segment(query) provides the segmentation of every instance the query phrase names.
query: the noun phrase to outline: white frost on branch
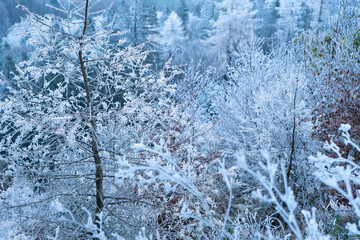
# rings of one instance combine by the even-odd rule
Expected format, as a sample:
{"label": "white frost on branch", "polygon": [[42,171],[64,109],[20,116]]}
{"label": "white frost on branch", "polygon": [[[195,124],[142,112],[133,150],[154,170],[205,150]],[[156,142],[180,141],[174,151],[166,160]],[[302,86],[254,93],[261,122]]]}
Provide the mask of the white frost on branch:
{"label": "white frost on branch", "polygon": [[[318,153],[317,156],[311,156],[310,159],[315,165],[317,169],[315,173],[318,179],[322,182],[338,192],[340,194],[349,201],[349,205],[358,218],[360,218],[360,194],[359,190],[354,190],[354,186],[359,186],[360,182],[359,176],[360,170],[360,166],[351,155],[346,157],[344,157],[339,146],[331,140],[329,143],[325,143],[325,149],[329,152],[335,154],[334,158],[322,153]],[[360,151],[360,146],[352,140],[349,132],[352,126],[343,123],[339,129],[342,134],[344,145],[351,145],[355,150]],[[360,222],[358,224],[348,223],[347,228],[351,234],[359,236],[359,232]]]}

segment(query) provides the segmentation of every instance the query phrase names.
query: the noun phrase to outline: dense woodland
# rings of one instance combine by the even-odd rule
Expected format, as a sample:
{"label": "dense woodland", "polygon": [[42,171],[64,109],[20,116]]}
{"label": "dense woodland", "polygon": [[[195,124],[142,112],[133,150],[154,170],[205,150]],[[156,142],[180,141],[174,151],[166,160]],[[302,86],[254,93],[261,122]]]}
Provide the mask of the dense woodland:
{"label": "dense woodland", "polygon": [[360,1],[351,0],[180,0],[176,8],[157,9],[157,5],[150,0],[0,0],[0,239],[56,240],[79,239],[113,240],[216,239],[301,239],[316,240],[339,239],[360,239]]}

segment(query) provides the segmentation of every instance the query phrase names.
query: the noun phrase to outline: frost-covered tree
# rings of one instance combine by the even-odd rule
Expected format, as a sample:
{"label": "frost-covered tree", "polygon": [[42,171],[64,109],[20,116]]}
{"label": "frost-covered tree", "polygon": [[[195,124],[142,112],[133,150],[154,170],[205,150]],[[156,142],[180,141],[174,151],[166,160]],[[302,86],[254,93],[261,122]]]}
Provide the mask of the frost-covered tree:
{"label": "frost-covered tree", "polygon": [[156,38],[158,34],[158,24],[157,13],[155,5],[152,1],[144,0],[133,0],[131,1],[124,1],[123,8],[125,9],[125,13],[121,10],[116,14],[120,15],[123,20],[123,24],[126,28],[123,30],[128,31],[126,35],[127,39],[127,43],[136,46],[146,42],[148,43],[142,49],[149,51],[148,58],[146,62],[154,65],[154,68],[158,67],[155,63],[159,61],[159,56],[157,53],[159,47],[157,43]]}
{"label": "frost-covered tree", "polygon": [[280,16],[277,22],[277,38],[281,41],[289,42],[294,36],[298,29],[298,23],[300,18],[301,10],[301,2],[296,0],[280,0],[279,5],[278,11]]}
{"label": "frost-covered tree", "polygon": [[186,32],[187,32],[188,38],[191,40],[199,40],[204,39],[207,33],[206,30],[206,22],[201,17],[197,16],[192,13],[190,13],[189,18],[189,25]]}
{"label": "frost-covered tree", "polygon": [[182,26],[185,33],[189,22],[189,10],[185,1],[186,0],[180,0],[180,1],[177,8],[176,12],[179,17],[180,17],[182,24]]}
{"label": "frost-covered tree", "polygon": [[107,16],[109,22],[113,20],[114,16],[116,17],[114,21],[114,29],[120,31],[129,31],[130,29],[130,25],[131,19],[129,2],[125,0],[120,0],[116,1],[113,7],[109,9]]}
{"label": "frost-covered tree", "polygon": [[175,52],[175,50],[183,46],[183,45],[185,38],[181,20],[175,12],[171,12],[168,18],[161,27],[160,30],[159,44],[161,45],[167,57]]}
{"label": "frost-covered tree", "polygon": [[14,58],[13,58],[11,49],[9,44],[5,43],[4,43],[0,45],[0,54],[1,58],[0,63],[0,72],[2,72],[6,78],[10,79],[12,76],[12,72],[15,72],[15,63]]}
{"label": "frost-covered tree", "polygon": [[202,15],[208,19],[210,20],[212,19],[216,20],[217,19],[219,14],[219,10],[216,6],[217,0],[208,0],[210,1],[200,2],[203,5],[202,10]]}
{"label": "frost-covered tree", "polygon": [[233,55],[236,54],[236,45],[240,39],[248,39],[252,38],[257,27],[257,21],[258,20],[254,19],[256,13],[253,9],[253,3],[248,0],[234,1],[236,0],[225,0],[218,4],[218,8],[221,9],[217,20],[213,22],[212,31],[211,29],[210,37],[206,40],[212,47],[212,53],[219,58],[220,62],[226,64],[230,63],[230,61]]}
{"label": "frost-covered tree", "polygon": [[[147,41],[154,36],[157,32],[157,18],[155,6],[151,1],[143,0],[133,0],[128,3],[129,5],[129,19],[127,19],[129,26],[129,35],[128,37],[129,43],[135,46],[143,43]],[[119,14],[124,14],[120,12]]]}
{"label": "frost-covered tree", "polygon": [[311,27],[311,10],[310,6],[305,3],[307,2],[301,2],[300,16],[298,24],[300,31],[308,31]]}
{"label": "frost-covered tree", "polygon": [[214,19],[215,17],[215,3],[212,1],[208,1],[196,0],[198,1],[193,1],[193,11],[189,12],[188,21],[188,25],[186,30],[187,38],[189,38],[189,40],[197,40],[195,41],[205,40],[208,36],[210,28],[211,30],[211,25],[210,21]]}
{"label": "frost-covered tree", "polygon": [[262,39],[263,39],[264,43],[263,47],[265,51],[269,51],[272,47],[277,45],[277,41],[275,40],[276,26],[277,21],[279,17],[278,8],[280,4],[279,0],[269,1],[262,0],[258,0],[256,1],[255,2],[255,7],[257,11],[256,16],[259,22],[259,27],[256,32],[257,36]]}
{"label": "frost-covered tree", "polygon": [[307,1],[308,6],[311,8],[311,13],[312,17],[311,20],[311,28],[315,30],[322,27],[322,25],[329,25],[331,22],[331,9],[335,7],[338,1],[328,0],[316,0],[314,1]]}
{"label": "frost-covered tree", "polygon": [[[20,5],[28,14],[26,19],[29,23],[25,36],[26,41],[34,47],[27,60],[17,66],[17,76],[1,81],[7,89],[7,94],[2,96],[0,124],[2,158],[8,165],[6,174],[12,181],[7,190],[1,193],[1,225],[8,224],[9,229],[15,233],[23,233],[31,237],[69,239],[102,239],[118,234],[131,237],[140,229],[122,225],[124,220],[131,225],[141,225],[147,219],[139,218],[135,211],[143,211],[148,204],[132,195],[129,186],[118,187],[113,180],[118,167],[117,159],[127,154],[131,143],[152,136],[166,119],[163,114],[172,108],[170,97],[173,91],[167,84],[173,74],[169,69],[154,75],[144,62],[147,56],[140,45],[133,47],[123,47],[125,40],[113,41],[119,38],[119,33],[112,31],[112,25],[102,22],[105,12],[94,8],[97,1],[60,1],[59,14],[65,14],[66,18],[50,15],[43,16],[32,13],[24,6]],[[149,214],[149,218],[156,218],[156,214]],[[139,202],[143,202],[142,207],[136,206]]]}
{"label": "frost-covered tree", "polygon": [[[255,164],[261,156],[261,149],[270,149],[275,158],[286,167],[286,174],[287,180],[291,186],[296,186],[296,193],[302,204],[307,205],[309,200],[302,194],[304,189],[313,194],[314,188],[309,168],[305,163],[308,155],[312,154],[309,144],[311,140],[311,112],[308,108],[307,99],[309,95],[308,80],[298,60],[298,53],[293,49],[282,47],[273,50],[272,54],[263,54],[261,43],[257,42],[249,43],[244,41],[237,45],[240,53],[228,69],[228,81],[221,81],[218,87],[214,87],[214,100],[213,104],[220,120],[217,130],[217,135],[221,137],[222,143],[231,149],[239,149],[246,152],[249,163]],[[239,194],[239,202],[243,198]],[[249,187],[254,184],[250,182]],[[302,172],[302,177],[298,176]]]}
{"label": "frost-covered tree", "polygon": [[200,73],[198,68],[202,68],[200,64],[196,67],[190,66],[183,72],[184,77],[177,80],[177,91],[175,96],[177,104],[177,111],[181,113],[177,120],[173,119],[163,126],[166,130],[165,138],[153,138],[151,144],[144,141],[132,146],[141,155],[149,159],[141,164],[124,159],[117,175],[118,182],[123,184],[136,183],[144,196],[155,195],[156,202],[163,206],[158,210],[160,214],[158,220],[161,227],[158,235],[167,239],[180,238],[185,239],[203,236],[210,239],[232,238],[232,233],[226,228],[231,221],[232,197],[232,177],[223,162],[217,149],[213,144],[216,140],[212,141],[209,139],[214,137],[211,131],[214,126],[206,115],[208,99],[205,93],[211,79],[214,74],[210,71]]}

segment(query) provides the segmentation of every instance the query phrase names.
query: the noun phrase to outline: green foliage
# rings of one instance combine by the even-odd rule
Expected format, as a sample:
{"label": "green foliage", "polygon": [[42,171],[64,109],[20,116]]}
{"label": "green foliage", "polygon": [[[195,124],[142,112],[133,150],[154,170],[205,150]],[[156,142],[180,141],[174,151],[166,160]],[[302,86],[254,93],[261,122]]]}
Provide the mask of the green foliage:
{"label": "green foliage", "polygon": [[353,43],[354,47],[357,51],[360,49],[358,49],[360,45],[360,29],[358,29],[355,34],[354,40]]}

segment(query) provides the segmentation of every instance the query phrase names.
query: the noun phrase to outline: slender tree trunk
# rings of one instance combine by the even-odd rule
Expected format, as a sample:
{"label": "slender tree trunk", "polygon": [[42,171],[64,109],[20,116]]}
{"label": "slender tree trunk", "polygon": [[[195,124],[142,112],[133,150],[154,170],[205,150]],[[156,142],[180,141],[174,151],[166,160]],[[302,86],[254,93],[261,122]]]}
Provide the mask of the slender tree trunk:
{"label": "slender tree trunk", "polygon": [[286,176],[288,184],[289,182],[290,175],[292,168],[293,163],[295,156],[295,142],[296,126],[296,112],[295,114],[296,109],[296,105],[298,86],[298,80],[296,80],[296,86],[295,93],[293,101],[293,108],[294,112],[293,121],[293,126],[291,136],[291,149],[289,163],[287,171],[287,175]]}
{"label": "slender tree trunk", "polygon": [[291,150],[289,162],[287,173],[286,178],[287,176],[287,182],[289,183],[290,174],[291,172],[293,162],[295,153],[295,141],[296,125],[296,119],[294,115],[293,120],[293,124],[291,144]]}
{"label": "slender tree trunk", "polygon": [[324,2],[325,1],[321,0],[320,5],[319,12],[318,21],[319,25],[322,21],[323,8],[323,4]]}
{"label": "slender tree trunk", "polygon": [[86,92],[87,106],[89,110],[89,114],[90,116],[89,121],[91,128],[91,148],[94,160],[96,172],[95,171],[96,191],[96,202],[95,219],[94,224],[98,227],[100,227],[99,219],[99,215],[102,211],[104,206],[103,201],[104,197],[103,188],[103,175],[102,162],[99,154],[98,145],[97,133],[96,128],[96,123],[94,117],[94,110],[92,105],[90,87],[88,81],[88,76],[83,57],[83,40],[86,33],[89,3],[89,0],[86,0],[85,12],[83,29],[82,34],[80,38],[80,48],[78,54],[79,61],[85,89]]}

